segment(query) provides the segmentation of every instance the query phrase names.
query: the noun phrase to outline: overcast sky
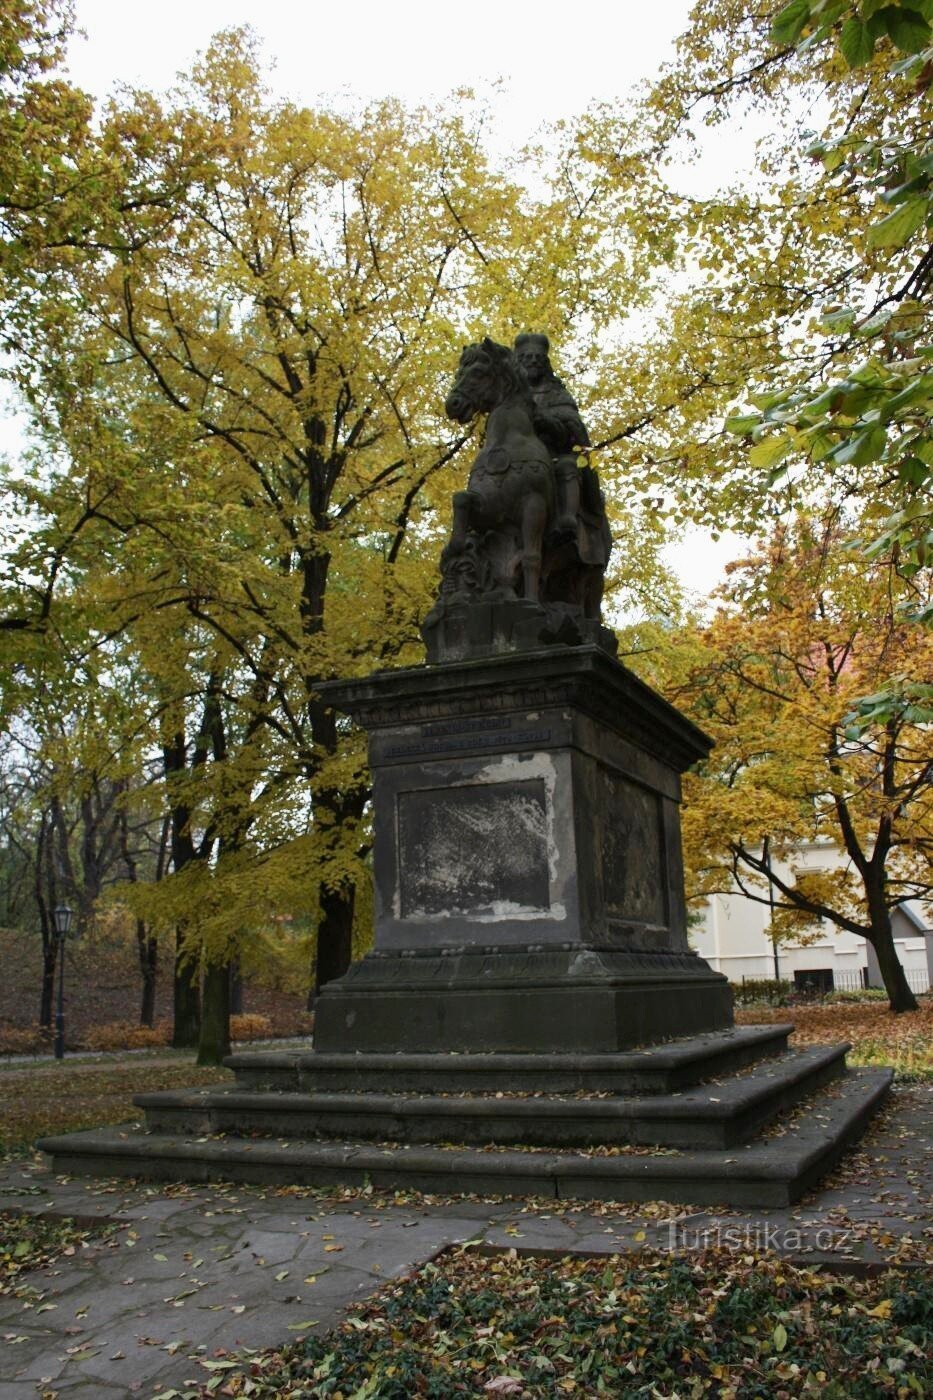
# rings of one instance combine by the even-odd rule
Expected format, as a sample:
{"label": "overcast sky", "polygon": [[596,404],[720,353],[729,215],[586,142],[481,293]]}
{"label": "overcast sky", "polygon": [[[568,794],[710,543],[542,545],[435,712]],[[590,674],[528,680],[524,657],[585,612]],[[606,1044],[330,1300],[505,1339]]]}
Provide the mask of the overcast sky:
{"label": "overcast sky", "polygon": [[647,5],[579,0],[565,5],[508,3],[498,0],[354,0],[350,3],[298,3],[294,0],[168,0],[146,5],[119,0],[77,0],[77,20],[88,36],[73,43],[70,68],[75,80],[97,94],[105,93],[115,80],[165,88],[219,29],[249,24],[260,34],[275,68],[275,86],[285,95],[306,102],[346,90],[365,97],[392,94],[411,101],[443,96],[455,88],[505,79],[509,92],[501,117],[518,141],[545,119],[574,114],[595,98],[617,98],[656,72],[686,21],[690,0],[653,0]]}
{"label": "overcast sky", "polygon": [[[355,0],[351,3],[298,3],[294,0],[165,0],[145,5],[124,0],[76,0],[77,22],[85,37],[75,37],[68,56],[71,79],[100,98],[122,83],[164,90],[220,29],[249,23],[260,36],[273,69],[272,86],[284,96],[306,103],[395,95],[411,103],[440,98],[465,85],[487,93],[493,83],[502,83],[493,100],[496,148],[505,151],[519,147],[546,121],[573,116],[593,101],[622,98],[672,56],[674,41],[685,25],[692,0],[652,0],[644,5],[624,0],[531,5],[493,0],[456,0],[446,5],[418,0]],[[729,177],[750,157],[750,136],[719,127],[688,176],[694,194]],[[705,592],[735,550],[728,537],[715,545],[703,532],[693,532],[671,558],[687,585]],[[0,422],[0,448],[13,452],[20,437],[14,421]]]}

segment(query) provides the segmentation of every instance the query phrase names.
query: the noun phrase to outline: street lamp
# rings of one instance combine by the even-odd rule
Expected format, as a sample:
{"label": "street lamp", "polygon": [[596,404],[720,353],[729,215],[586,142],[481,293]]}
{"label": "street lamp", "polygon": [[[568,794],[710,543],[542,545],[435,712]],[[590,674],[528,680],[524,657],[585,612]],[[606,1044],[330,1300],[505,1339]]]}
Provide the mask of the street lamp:
{"label": "street lamp", "polygon": [[65,942],[70,932],[73,918],[73,911],[68,905],[60,904],[55,907],[53,914],[56,937],[58,941],[59,976],[54,1053],[56,1059],[61,1060],[64,1056],[64,978]]}

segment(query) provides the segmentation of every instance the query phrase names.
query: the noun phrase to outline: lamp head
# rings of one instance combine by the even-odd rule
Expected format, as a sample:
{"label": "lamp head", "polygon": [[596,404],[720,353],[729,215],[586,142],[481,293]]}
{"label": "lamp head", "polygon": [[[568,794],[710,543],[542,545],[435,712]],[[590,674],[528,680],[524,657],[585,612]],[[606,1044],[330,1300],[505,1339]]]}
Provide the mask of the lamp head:
{"label": "lamp head", "polygon": [[55,928],[58,938],[64,940],[68,935],[71,928],[73,917],[73,911],[67,904],[60,904],[55,907],[53,915]]}

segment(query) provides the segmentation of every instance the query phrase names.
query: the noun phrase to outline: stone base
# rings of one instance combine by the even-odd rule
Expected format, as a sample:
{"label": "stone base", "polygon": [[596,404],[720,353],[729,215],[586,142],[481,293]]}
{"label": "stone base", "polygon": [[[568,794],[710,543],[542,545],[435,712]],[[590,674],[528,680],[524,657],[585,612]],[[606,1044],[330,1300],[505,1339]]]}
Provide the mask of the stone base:
{"label": "stone base", "polygon": [[541,647],[595,645],[614,657],[617,650],[616,636],[598,620],[584,617],[582,608],[564,604],[544,604],[517,598],[496,597],[484,600],[439,599],[421,627],[429,665],[534,650]]}
{"label": "stone base", "polygon": [[441,952],[371,953],[339,980],[325,986],[315,1008],[315,1047],[319,1052],[492,1052],[607,1053],[731,1027],[732,1003],[727,980],[693,953],[624,952],[576,944],[564,947],[496,949],[451,949]]}
{"label": "stone base", "polygon": [[893,1071],[860,1069],[850,1072],[828,1092],[800,1106],[778,1135],[759,1137],[739,1147],[633,1152],[512,1150],[502,1147],[429,1146],[251,1137],[180,1136],[150,1131],[133,1124],[41,1139],[39,1149],[52,1155],[54,1172],[77,1176],[130,1177],[189,1182],[220,1180],[284,1186],[353,1186],[438,1193],[546,1197],[556,1200],[664,1201],[698,1207],[781,1207],[796,1201],[838,1163],[847,1146],[857,1139],[889,1090]]}

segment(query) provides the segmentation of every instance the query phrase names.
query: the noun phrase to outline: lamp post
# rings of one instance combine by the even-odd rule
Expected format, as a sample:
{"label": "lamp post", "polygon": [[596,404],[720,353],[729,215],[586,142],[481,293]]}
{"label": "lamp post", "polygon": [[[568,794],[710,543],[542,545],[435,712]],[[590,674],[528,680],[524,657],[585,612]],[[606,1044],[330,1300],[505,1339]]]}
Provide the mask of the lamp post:
{"label": "lamp post", "polygon": [[53,914],[56,937],[58,942],[59,975],[54,1056],[58,1061],[64,1058],[64,977],[65,943],[70,931],[73,918],[73,911],[68,905],[60,904],[55,907]]}

